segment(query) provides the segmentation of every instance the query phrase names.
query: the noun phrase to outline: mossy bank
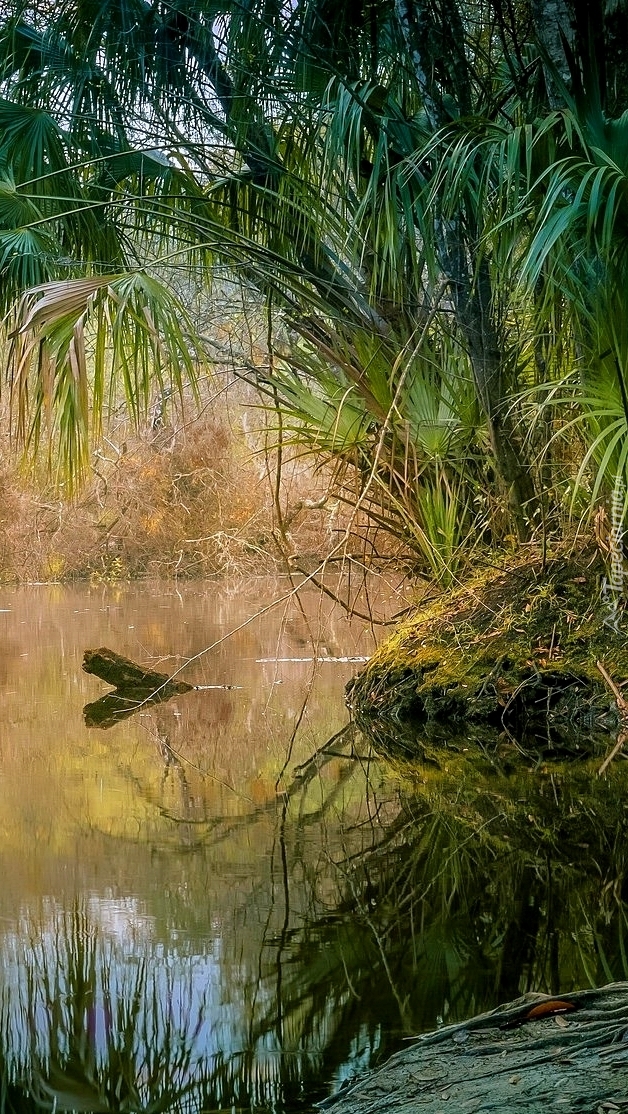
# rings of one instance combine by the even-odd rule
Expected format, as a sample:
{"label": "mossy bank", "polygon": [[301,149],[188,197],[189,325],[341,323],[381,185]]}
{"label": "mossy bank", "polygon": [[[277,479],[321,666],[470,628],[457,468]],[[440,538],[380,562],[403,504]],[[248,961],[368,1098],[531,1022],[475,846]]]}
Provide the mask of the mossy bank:
{"label": "mossy bank", "polygon": [[544,555],[532,549],[506,563],[484,567],[462,586],[421,607],[380,646],[363,671],[347,686],[348,705],[363,724],[394,723],[396,729],[409,726],[433,731],[445,726],[449,738],[455,730],[497,725],[516,736],[523,730],[539,730],[555,737],[575,729],[606,735],[621,724],[617,701],[599,669],[599,662],[618,686],[628,677],[628,637],[619,630],[609,627],[609,604],[602,597],[603,578],[607,573],[604,556],[593,545]]}

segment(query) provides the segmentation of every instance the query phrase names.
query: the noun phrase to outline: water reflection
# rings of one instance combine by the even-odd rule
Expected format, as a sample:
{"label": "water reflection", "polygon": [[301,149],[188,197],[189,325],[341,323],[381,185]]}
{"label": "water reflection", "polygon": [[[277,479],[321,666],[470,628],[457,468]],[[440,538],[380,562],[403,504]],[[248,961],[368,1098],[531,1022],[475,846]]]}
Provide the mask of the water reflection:
{"label": "water reflection", "polygon": [[[349,729],[297,776],[275,813],[263,877],[254,879],[246,901],[236,900],[230,912],[201,886],[196,870],[206,854],[186,858],[178,891],[164,904],[105,891],[66,908],[49,900],[26,912],[2,940],[4,987],[2,1022],[5,1078],[48,1109],[139,1110],[302,1109],[392,1047],[399,1037],[465,1017],[532,988],[558,993],[628,975],[625,952],[625,765],[617,766],[609,780],[593,782],[588,767],[513,772],[485,759],[454,757],[448,768],[379,779],[363,742]],[[344,752],[345,787],[355,781],[368,807],[354,810],[327,769]],[[260,807],[241,820],[252,839],[260,839]],[[233,818],[224,818],[223,841],[234,836]],[[316,772],[316,800],[309,797]]]}
{"label": "water reflection", "polygon": [[628,977],[625,938],[628,909],[626,857],[628,770],[624,761],[605,779],[596,778],[596,762],[520,770],[495,758],[451,754],[441,769],[425,766],[406,771],[407,782],[399,786],[396,814],[377,821],[380,836],[368,855],[348,856],[339,865],[339,893],[323,914],[295,934],[301,971],[310,970],[314,954],[324,952],[332,985],[350,985],[373,1032],[381,1025],[387,1033],[408,1034],[436,1027],[443,1020],[458,1021],[529,990],[557,993]]}
{"label": "water reflection", "polygon": [[[149,659],[168,659],[193,645],[186,627],[220,633],[215,599],[192,598],[171,607],[162,626],[155,619],[158,598],[134,591],[116,603],[116,630],[100,598],[66,593],[46,605],[12,594],[12,626],[6,630],[0,761],[0,1110],[269,1111],[291,1114],[310,1105],[413,1033],[471,1015],[531,988],[557,993],[628,976],[625,950],[627,762],[618,758],[600,779],[594,775],[599,762],[541,763],[527,769],[505,739],[482,751],[469,740],[426,741],[424,764],[413,766],[375,760],[369,739],[342,725],[342,687],[352,667],[322,666],[313,674],[298,664],[259,661],[290,656],[291,636],[269,620],[214,661],[198,667],[198,683],[243,683],[242,691],[187,694],[183,702],[148,709],[141,722],[124,721],[106,733],[84,729],[81,708],[98,685],[79,671],[84,645],[108,643],[137,659],[139,639]],[[330,615],[339,655],[359,653],[369,635]],[[247,603],[238,598],[230,621],[235,626]]]}
{"label": "water reflection", "polygon": [[259,585],[234,592],[121,588],[3,592],[3,683],[0,695],[0,967],[2,974],[2,1075],[17,1110],[39,1102],[47,1109],[213,1109],[218,1107],[296,1109],[309,1093],[324,1094],[319,1063],[334,1017],[321,1018],[315,1041],[291,1043],[292,1012],[282,1013],[282,977],[290,958],[287,934],[310,915],[313,884],[332,883],[330,854],[346,824],[356,827],[351,843],[361,849],[365,819],[364,766],[351,755],[352,737],[343,735],[312,764],[298,768],[344,721],[342,690],[355,665],[351,662],[309,663],[324,638],[327,656],[354,657],[372,649],[372,631],[310,594],[248,626],[185,672],[194,684],[240,684],[238,690],[191,693],[102,732],[83,728],[82,705],[102,691],[101,683],[81,672],[85,647],[107,644],[129,657],[168,671],[246,620],[278,587]]}
{"label": "water reflection", "polygon": [[[0,1069],[16,1110],[33,1098],[38,1107],[53,1110],[126,1110],[301,1109],[315,1095],[322,1095],[326,1052],[336,1034],[339,1018],[335,997],[322,1002],[318,986],[296,978],[291,935],[316,912],[319,891],[334,890],[336,873],[328,852],[339,817],[348,806],[355,822],[346,836],[354,852],[369,851],[374,833],[344,793],[355,776],[364,785],[369,762],[349,729],[335,739],[333,753],[323,751],[297,774],[274,807],[254,806],[246,817],[213,817],[211,849],[199,841],[193,854],[179,859],[179,885],[162,900],[123,896],[113,888],[75,900],[71,908],[52,898],[22,910],[18,921],[3,933],[0,955],[3,973]],[[242,829],[251,843],[259,841],[263,857],[213,877],[221,846],[232,852]],[[157,864],[162,878],[172,876],[171,849]],[[345,762],[341,777],[329,771],[333,763]],[[236,890],[244,877],[246,898]]]}

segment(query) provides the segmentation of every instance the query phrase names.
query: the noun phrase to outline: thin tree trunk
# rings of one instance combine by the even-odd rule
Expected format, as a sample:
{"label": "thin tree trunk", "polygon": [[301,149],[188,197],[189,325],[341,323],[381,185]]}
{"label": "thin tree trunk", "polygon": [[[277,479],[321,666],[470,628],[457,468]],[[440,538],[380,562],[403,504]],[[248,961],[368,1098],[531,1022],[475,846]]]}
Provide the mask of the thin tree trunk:
{"label": "thin tree trunk", "polygon": [[515,427],[508,408],[510,399],[503,381],[504,356],[495,327],[491,305],[492,293],[487,264],[483,261],[479,265],[475,286],[471,290],[468,278],[456,288],[456,297],[458,320],[466,339],[478,397],[486,418],[490,442],[498,474],[506,489],[510,511],[520,540],[525,540],[530,535],[530,523],[537,506],[537,499],[530,471],[521,451]]}
{"label": "thin tree trunk", "polygon": [[[508,409],[510,399],[504,381],[504,355],[495,324],[491,281],[487,261],[478,259],[477,236],[472,237],[468,230],[475,227],[474,215],[469,213],[465,231],[461,219],[444,220],[438,212],[434,215],[435,240],[440,266],[449,283],[457,321],[468,350],[478,399],[486,419],[496,471],[507,492],[510,511],[519,537],[524,540],[530,533],[529,521],[536,504],[534,487],[528,466],[524,459]],[[445,47],[443,28],[435,28],[430,4],[423,0],[396,0],[396,14],[427,116],[435,132],[447,123],[442,93],[435,78],[437,62],[430,54],[433,42],[438,42],[441,53]],[[455,0],[447,0],[448,20],[447,59],[438,58],[441,70],[445,64],[459,111],[468,111],[471,103],[470,80],[464,53],[462,20]]]}
{"label": "thin tree trunk", "polygon": [[545,54],[543,68],[548,101],[551,108],[555,109],[564,105],[564,98],[560,89],[561,84],[569,89],[570,83],[570,72],[565,50],[565,44],[572,49],[574,42],[574,29],[572,23],[572,9],[567,0],[532,0],[532,13],[535,32]]}

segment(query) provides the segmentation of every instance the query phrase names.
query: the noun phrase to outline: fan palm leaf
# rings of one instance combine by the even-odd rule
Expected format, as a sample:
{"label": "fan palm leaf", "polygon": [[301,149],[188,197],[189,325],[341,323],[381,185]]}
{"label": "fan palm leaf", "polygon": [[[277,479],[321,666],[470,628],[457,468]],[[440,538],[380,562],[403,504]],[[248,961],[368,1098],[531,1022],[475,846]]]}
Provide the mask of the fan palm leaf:
{"label": "fan palm leaf", "polygon": [[18,308],[12,334],[10,358],[11,384],[17,410],[18,433],[29,449],[36,452],[45,431],[60,472],[75,482],[87,466],[90,430],[98,436],[104,411],[115,403],[120,381],[129,410],[137,423],[146,413],[154,387],[181,395],[186,381],[195,387],[197,375],[189,337],[185,330],[188,317],[181,303],[157,280],[141,272],[44,283],[26,292]]}
{"label": "fan palm leaf", "polygon": [[[353,438],[386,458],[392,500],[405,500],[430,461],[452,480],[468,465],[476,483],[478,445],[489,449],[521,532],[533,491],[522,451],[515,391],[530,381],[541,315],[581,284],[580,268],[560,264],[609,244],[620,225],[625,138],[620,126],[601,127],[573,107],[534,119],[531,80],[535,62],[531,46],[508,58],[495,50],[490,4],[478,10],[477,26],[466,25],[454,3],[448,36],[442,37],[442,14],[435,4],[425,5],[425,37],[404,18],[405,4],[330,5],[319,0],[282,5],[270,0],[241,4],[187,0],[167,9],[134,0],[62,0],[55,12],[32,0],[0,28],[2,157],[19,196],[37,209],[21,218],[16,209],[6,229],[50,234],[39,272],[33,262],[16,265],[22,242],[26,261],[35,259],[26,238],[6,241],[4,267],[14,293],[30,280],[136,275],[140,266],[161,278],[183,268],[205,283],[216,263],[255,289],[256,308],[266,299],[290,332],[306,341],[281,351],[290,370],[272,385],[308,444],[347,447]],[[83,349],[70,320],[55,356],[55,375]],[[145,376],[116,356],[125,395],[144,391]],[[146,368],[156,359],[155,337],[134,327]],[[19,392],[22,432],[28,430],[27,405],[40,396]],[[86,316],[87,336],[97,320],[93,307]],[[440,359],[447,361],[444,376],[430,369]],[[92,386],[97,400],[102,393],[100,372]],[[41,320],[34,316],[30,326],[33,343]],[[329,365],[313,372],[310,357]],[[429,482],[440,491],[436,469]]]}

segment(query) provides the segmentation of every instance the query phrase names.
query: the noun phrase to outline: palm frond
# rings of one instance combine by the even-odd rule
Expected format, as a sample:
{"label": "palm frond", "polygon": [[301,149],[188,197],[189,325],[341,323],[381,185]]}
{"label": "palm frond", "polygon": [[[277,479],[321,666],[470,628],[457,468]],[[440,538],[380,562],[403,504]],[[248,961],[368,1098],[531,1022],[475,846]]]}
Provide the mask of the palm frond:
{"label": "palm frond", "polygon": [[141,272],[46,283],[27,291],[19,305],[12,333],[9,372],[11,392],[16,411],[18,433],[30,452],[37,452],[44,432],[60,473],[65,473],[75,484],[88,464],[90,435],[99,437],[103,414],[119,401],[118,383],[131,416],[137,424],[146,413],[153,389],[182,394],[185,381],[196,387],[197,368],[188,336],[193,334],[182,304],[158,281]]}

